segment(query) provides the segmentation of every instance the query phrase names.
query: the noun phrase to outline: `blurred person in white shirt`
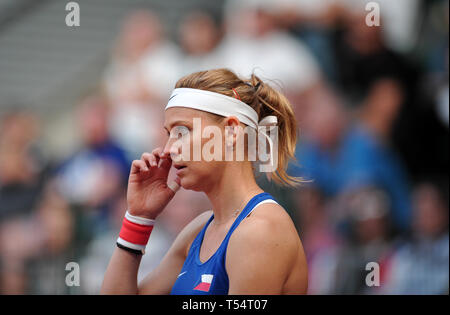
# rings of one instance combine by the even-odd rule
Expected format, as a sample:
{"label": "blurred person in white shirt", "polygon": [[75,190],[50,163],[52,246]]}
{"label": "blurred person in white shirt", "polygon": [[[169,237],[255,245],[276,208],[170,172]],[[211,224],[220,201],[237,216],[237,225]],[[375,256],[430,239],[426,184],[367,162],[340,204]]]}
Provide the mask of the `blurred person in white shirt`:
{"label": "blurred person in white shirt", "polygon": [[302,117],[306,116],[306,111],[329,94],[329,89],[323,77],[321,69],[315,57],[311,52],[308,46],[282,29],[276,15],[279,3],[271,0],[256,1],[252,0],[243,2],[234,0],[226,1],[224,18],[226,33],[224,39],[217,50],[218,58],[223,61],[223,66],[229,68],[242,76],[248,76],[253,72],[264,79],[275,88],[283,91],[293,105],[300,128],[302,125]]}
{"label": "blurred person in white shirt", "polygon": [[129,158],[135,158],[138,153],[146,150],[150,147],[156,145],[163,136],[155,127],[161,122],[160,106],[166,100],[178,77],[180,55],[177,46],[166,39],[163,28],[158,16],[149,11],[136,11],[126,18],[119,36],[112,60],[104,75],[104,83],[110,101],[113,106],[112,127],[112,134],[129,153]]}
{"label": "blurred person in white shirt", "polygon": [[244,76],[249,76],[254,69],[267,79],[277,81],[289,92],[302,92],[307,90],[320,80],[320,71],[314,57],[303,43],[293,38],[278,28],[275,18],[271,13],[272,1],[249,1],[244,2],[229,0],[226,6],[226,18],[227,35],[219,51],[224,60],[225,66],[229,67]]}
{"label": "blurred person in white shirt", "polygon": [[409,53],[417,42],[421,20],[420,12],[422,8],[421,0],[398,0],[394,1],[386,0],[378,0],[376,1],[366,0],[277,0],[277,1],[265,0],[265,2],[272,2],[277,5],[274,8],[281,20],[286,25],[292,25],[300,23],[305,24],[313,24],[317,27],[330,26],[336,25],[339,19],[348,15],[358,15],[361,19],[365,21],[366,17],[376,13],[379,7],[380,26],[383,26],[383,34],[384,40],[389,48],[401,53]]}

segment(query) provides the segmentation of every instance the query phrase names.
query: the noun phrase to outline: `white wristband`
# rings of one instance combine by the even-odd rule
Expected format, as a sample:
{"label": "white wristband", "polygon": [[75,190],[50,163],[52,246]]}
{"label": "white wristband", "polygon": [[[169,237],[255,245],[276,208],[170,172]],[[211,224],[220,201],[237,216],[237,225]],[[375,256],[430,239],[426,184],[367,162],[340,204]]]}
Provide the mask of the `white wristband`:
{"label": "white wristband", "polygon": [[127,220],[134,223],[147,226],[153,226],[155,222],[155,220],[131,215],[127,210],[125,216]]}

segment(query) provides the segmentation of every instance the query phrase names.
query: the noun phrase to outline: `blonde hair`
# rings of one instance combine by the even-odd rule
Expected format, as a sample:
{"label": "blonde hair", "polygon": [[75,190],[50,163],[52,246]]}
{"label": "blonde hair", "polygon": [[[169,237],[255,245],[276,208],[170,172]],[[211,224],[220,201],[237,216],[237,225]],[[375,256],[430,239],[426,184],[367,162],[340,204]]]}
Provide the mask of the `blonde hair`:
{"label": "blonde hair", "polygon": [[176,88],[191,88],[205,90],[218,93],[232,97],[236,97],[235,91],[240,99],[240,100],[252,107],[258,113],[258,117],[262,118],[269,115],[275,115],[278,120],[278,169],[270,174],[269,179],[273,180],[277,183],[281,185],[294,187],[303,182],[301,178],[288,175],[286,171],[290,159],[295,160],[294,156],[297,139],[297,125],[293,109],[287,98],[282,94],[264,82],[254,74],[247,80],[241,79],[233,72],[227,69],[214,69],[212,70],[202,71],[190,74],[180,79],[176,84]]}

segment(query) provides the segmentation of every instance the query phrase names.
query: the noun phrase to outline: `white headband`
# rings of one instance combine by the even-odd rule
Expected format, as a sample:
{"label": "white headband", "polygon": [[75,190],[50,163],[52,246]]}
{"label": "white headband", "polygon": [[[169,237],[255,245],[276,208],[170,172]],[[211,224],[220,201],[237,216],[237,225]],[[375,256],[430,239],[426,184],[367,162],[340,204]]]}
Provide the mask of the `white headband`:
{"label": "white headband", "polygon": [[166,110],[173,107],[182,107],[195,109],[216,114],[224,117],[235,116],[244,124],[253,128],[265,136],[269,143],[270,156],[269,163],[270,164],[269,168],[263,166],[262,169],[266,169],[270,171],[274,166],[274,159],[278,158],[274,156],[273,147],[273,142],[269,135],[268,135],[266,126],[276,126],[278,122],[277,117],[272,115],[267,116],[260,120],[257,113],[252,107],[241,101],[235,98],[218,93],[198,89],[186,88],[178,88],[173,90],[165,109]]}
{"label": "white headband", "polygon": [[269,126],[277,124],[277,116],[266,116],[259,122],[258,115],[254,109],[245,103],[237,99],[218,93],[198,89],[184,88],[176,88],[172,93],[168,103],[165,109],[173,107],[183,107],[195,109],[212,113],[225,117],[236,116],[242,123],[255,129],[258,129],[258,126]]}

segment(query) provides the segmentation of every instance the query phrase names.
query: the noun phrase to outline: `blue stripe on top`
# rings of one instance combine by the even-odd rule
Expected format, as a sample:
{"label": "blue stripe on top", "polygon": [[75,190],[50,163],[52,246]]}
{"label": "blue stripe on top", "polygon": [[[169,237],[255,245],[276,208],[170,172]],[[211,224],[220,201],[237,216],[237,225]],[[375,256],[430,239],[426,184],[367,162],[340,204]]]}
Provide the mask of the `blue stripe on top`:
{"label": "blue stripe on top", "polygon": [[200,250],[203,240],[205,232],[208,226],[214,218],[213,214],[196,237],[191,246],[187,257],[177,279],[172,288],[171,294],[176,295],[224,295],[228,294],[229,284],[229,280],[225,266],[226,252],[229,240],[233,232],[245,217],[247,217],[257,204],[265,200],[272,200],[276,202],[274,198],[268,193],[260,193],[252,198],[246,205],[234,222],[218,249],[208,260],[202,263],[200,260]]}

